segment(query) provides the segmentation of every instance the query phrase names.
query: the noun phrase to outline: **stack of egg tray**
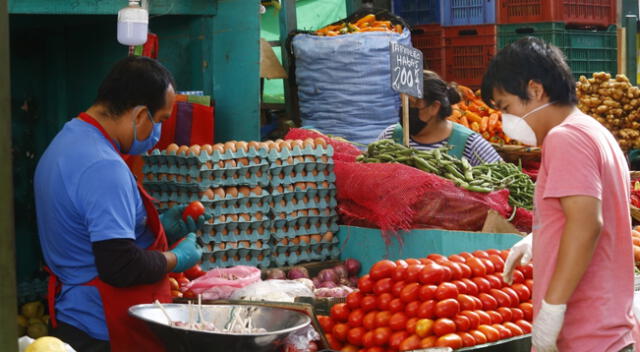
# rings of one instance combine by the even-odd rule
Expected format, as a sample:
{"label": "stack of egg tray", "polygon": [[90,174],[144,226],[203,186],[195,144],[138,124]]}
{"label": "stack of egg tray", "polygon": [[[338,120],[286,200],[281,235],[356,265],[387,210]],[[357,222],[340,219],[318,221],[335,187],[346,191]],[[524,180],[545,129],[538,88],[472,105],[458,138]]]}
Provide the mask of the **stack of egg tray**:
{"label": "stack of egg tray", "polygon": [[304,145],[292,144],[292,148],[272,149],[268,153],[271,195],[272,236],[271,243],[272,248],[271,261],[278,266],[294,265],[301,262],[339,258],[339,249],[337,237],[332,235],[338,230],[337,222],[335,178],[332,147]]}

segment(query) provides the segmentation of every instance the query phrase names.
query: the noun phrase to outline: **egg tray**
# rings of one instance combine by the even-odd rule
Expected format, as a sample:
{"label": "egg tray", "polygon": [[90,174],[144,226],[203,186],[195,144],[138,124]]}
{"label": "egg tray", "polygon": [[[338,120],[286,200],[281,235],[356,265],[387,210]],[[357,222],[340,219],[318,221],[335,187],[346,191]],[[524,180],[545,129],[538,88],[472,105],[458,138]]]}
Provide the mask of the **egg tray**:
{"label": "egg tray", "polygon": [[[225,229],[221,231],[213,231],[205,232],[199,236],[200,241],[204,244],[216,243],[225,242],[230,242],[247,241],[254,242],[260,240],[266,243],[270,240],[271,236],[270,232],[265,229],[264,234],[259,234],[257,230],[250,229],[242,230],[237,229],[232,232]],[[253,231],[250,234],[249,231]],[[225,234],[225,230],[227,231]]]}
{"label": "egg tray", "polygon": [[187,204],[191,202],[200,200],[199,192],[157,192],[153,191],[155,192],[150,192],[150,195],[155,199],[160,202],[167,202],[171,201],[173,202]]}
{"label": "egg tray", "polygon": [[[285,213],[291,213],[292,211],[309,210],[317,210],[329,208],[333,208],[337,207],[337,199],[330,197],[328,203],[323,196],[317,203],[314,199],[310,199],[307,203],[302,200],[298,200],[295,204],[291,201],[287,202],[285,200],[285,205],[282,205],[282,202],[276,202],[271,208],[272,213],[277,214],[284,212]],[[314,216],[321,216],[319,214]]]}
{"label": "egg tray", "polygon": [[[244,249],[227,249],[210,252],[203,252],[201,267],[204,271],[219,267],[227,267],[241,265],[252,266],[262,268],[268,268],[271,262],[271,249],[265,245],[262,249],[258,250],[242,248]],[[261,253],[263,255],[263,259],[259,261],[258,257]],[[248,255],[250,259],[246,259]]]}
{"label": "egg tray", "polygon": [[261,219],[263,220],[257,220],[253,214],[250,221],[235,221],[228,219],[224,222],[219,222],[219,219],[215,218],[213,223],[205,222],[202,227],[203,233],[222,233],[225,228],[228,232],[238,229],[246,232],[247,229],[257,230],[261,227],[268,229],[272,227],[272,220],[266,216]]}
{"label": "egg tray", "polygon": [[296,146],[291,149],[284,149],[280,151],[273,149],[269,150],[267,154],[268,161],[285,160],[290,157],[303,156],[312,156],[319,157],[323,156],[332,157],[334,152],[333,148],[330,144],[325,147],[321,146],[316,146],[313,148],[307,145],[306,147],[302,148]]}
{"label": "egg tray", "polygon": [[211,168],[205,164],[200,166],[196,165],[161,165],[155,164],[149,165],[145,164],[143,167],[143,174],[147,175],[149,174],[154,175],[168,174],[188,176],[195,178],[197,177],[208,178],[213,174],[215,178],[220,178],[224,175],[231,177],[236,174],[240,175],[248,173],[256,174],[260,170],[263,174],[269,172],[269,163],[262,159],[259,163],[251,160],[248,165],[241,164],[240,166],[230,167],[220,167],[217,162],[212,164]]}
{"label": "egg tray", "polygon": [[206,213],[216,217],[222,215],[253,214],[262,213],[266,218],[271,209],[270,203],[268,199],[251,201],[245,198],[242,202],[219,202],[201,201],[205,208]]}
{"label": "egg tray", "polygon": [[302,176],[300,173],[287,175],[288,174],[273,175],[271,176],[270,185],[274,187],[281,185],[292,185],[299,182],[311,182],[318,183],[326,181],[326,182],[335,183],[336,179],[335,173],[329,172],[328,175],[321,173],[316,176],[310,175]]}
{"label": "egg tray", "polygon": [[243,158],[253,158],[258,157],[263,159],[267,157],[268,150],[265,148],[257,148],[251,147],[246,151],[242,150],[234,152],[228,150],[223,153],[214,150],[212,154],[203,151],[198,155],[185,155],[184,153],[168,152],[165,150],[161,150],[155,149],[143,155],[144,164],[155,165],[192,165],[202,166],[202,165],[209,161],[215,162]]}
{"label": "egg tray", "polygon": [[287,266],[293,266],[299,264],[297,263],[312,261],[322,261],[339,259],[340,254],[340,250],[337,244],[329,248],[322,249],[318,252],[314,251],[309,248],[300,252],[299,254],[295,251],[288,251],[277,253],[271,253],[271,262],[274,262],[278,267]]}
{"label": "egg tray", "polygon": [[270,231],[271,231],[273,237],[278,241],[284,238],[290,239],[298,236],[303,235],[323,234],[327,232],[331,232],[335,234],[339,229],[337,222],[333,222],[331,223],[324,223],[316,224],[312,225],[310,224],[300,227],[299,226],[297,230],[294,226],[285,226],[279,227],[273,226]]}
{"label": "egg tray", "polygon": [[295,161],[291,164],[285,160],[279,165],[274,163],[270,164],[268,170],[271,175],[278,175],[282,173],[286,174],[290,174],[294,172],[298,173],[304,170],[304,171],[311,172],[315,170],[319,171],[323,171],[327,170],[333,173],[334,169],[333,159],[329,159],[329,162],[325,163],[316,161],[312,161],[310,158],[302,162]]}
{"label": "egg tray", "polygon": [[338,237],[334,236],[331,241],[322,241],[318,242],[314,240],[310,240],[309,242],[303,241],[301,240],[299,244],[293,244],[290,242],[286,245],[280,244],[278,239],[274,237],[271,242],[272,254],[273,255],[284,253],[288,251],[296,251],[299,249],[303,251],[310,248],[313,251],[319,251],[325,249],[331,249],[339,243]]}
{"label": "egg tray", "polygon": [[254,187],[258,186],[265,187],[269,185],[269,179],[268,175],[264,174],[261,178],[253,174],[251,178],[241,177],[236,179],[216,180],[203,179],[199,182],[193,182],[189,183],[183,182],[169,181],[165,176],[159,181],[154,182],[150,181],[143,181],[144,188],[150,191],[163,192],[203,192],[208,189],[226,186],[245,186]]}
{"label": "egg tray", "polygon": [[315,216],[305,216],[286,214],[286,218],[281,218],[278,214],[276,218],[272,218],[272,222],[273,226],[278,227],[283,227],[285,224],[290,227],[295,225],[302,226],[306,225],[308,223],[312,225],[323,224],[330,224],[337,221],[338,217],[337,213],[335,209],[330,209],[329,213],[325,215]]}

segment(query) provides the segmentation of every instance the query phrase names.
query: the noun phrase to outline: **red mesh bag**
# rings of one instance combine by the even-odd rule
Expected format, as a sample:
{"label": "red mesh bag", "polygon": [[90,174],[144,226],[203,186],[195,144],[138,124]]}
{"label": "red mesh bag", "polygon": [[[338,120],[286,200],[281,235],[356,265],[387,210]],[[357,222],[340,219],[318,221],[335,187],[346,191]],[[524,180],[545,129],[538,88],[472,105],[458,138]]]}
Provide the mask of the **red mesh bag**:
{"label": "red mesh bag", "polygon": [[327,137],[325,135],[313,130],[296,128],[292,128],[284,138],[289,140],[298,139],[303,140],[307,138],[322,138],[334,148],[334,155],[333,157],[334,161],[338,161],[355,162],[357,156],[361,154],[360,150],[350,143]]}
{"label": "red mesh bag", "polygon": [[523,232],[528,233],[532,232],[533,220],[533,212],[530,211],[523,208],[517,208],[516,213],[512,222],[512,223],[519,231]]}

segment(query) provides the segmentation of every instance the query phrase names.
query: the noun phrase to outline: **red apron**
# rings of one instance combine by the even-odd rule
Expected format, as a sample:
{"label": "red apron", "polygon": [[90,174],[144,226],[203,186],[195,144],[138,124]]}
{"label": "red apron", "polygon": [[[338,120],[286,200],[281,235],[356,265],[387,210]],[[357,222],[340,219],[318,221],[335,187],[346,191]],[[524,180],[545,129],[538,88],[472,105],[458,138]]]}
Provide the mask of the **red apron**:
{"label": "red apron", "polygon": [[[103,282],[97,277],[83,285],[93,286],[97,288],[101,297],[110,339],[111,350],[115,352],[128,351],[164,351],[162,344],[150,330],[146,324],[139,320],[129,316],[128,310],[132,305],[153,303],[156,299],[163,303],[168,303],[172,301],[168,276],[156,283],[123,288],[117,288]],[[147,227],[155,235],[155,241],[147,250],[167,251],[168,247],[166,236],[152,198],[138,182],[138,187],[147,215]],[[56,294],[59,290],[57,277],[50,271],[50,277],[48,295],[48,301],[51,321],[54,329],[57,325],[54,307]],[[81,113],[79,118],[97,128],[112,144],[119,154],[118,148],[100,124],[92,117],[85,113]]]}

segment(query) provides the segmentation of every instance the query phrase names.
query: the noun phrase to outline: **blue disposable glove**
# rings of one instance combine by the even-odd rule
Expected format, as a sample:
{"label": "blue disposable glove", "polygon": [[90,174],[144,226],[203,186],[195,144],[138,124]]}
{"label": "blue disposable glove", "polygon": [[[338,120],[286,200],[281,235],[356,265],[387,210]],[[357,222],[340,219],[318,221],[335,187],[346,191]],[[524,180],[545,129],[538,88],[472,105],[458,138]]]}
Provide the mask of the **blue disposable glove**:
{"label": "blue disposable glove", "polygon": [[175,248],[169,251],[175,254],[177,261],[176,265],[173,271],[177,273],[182,272],[194,266],[201,259],[202,255],[202,250],[197,243],[196,239],[196,235],[193,233],[189,233]]}
{"label": "blue disposable glove", "polygon": [[179,205],[171,208],[161,215],[160,217],[169,245],[171,245],[181,239],[189,233],[201,230],[203,225],[211,216],[206,214],[199,217],[195,220],[188,215],[186,222],[182,220],[182,215],[187,205]]}

